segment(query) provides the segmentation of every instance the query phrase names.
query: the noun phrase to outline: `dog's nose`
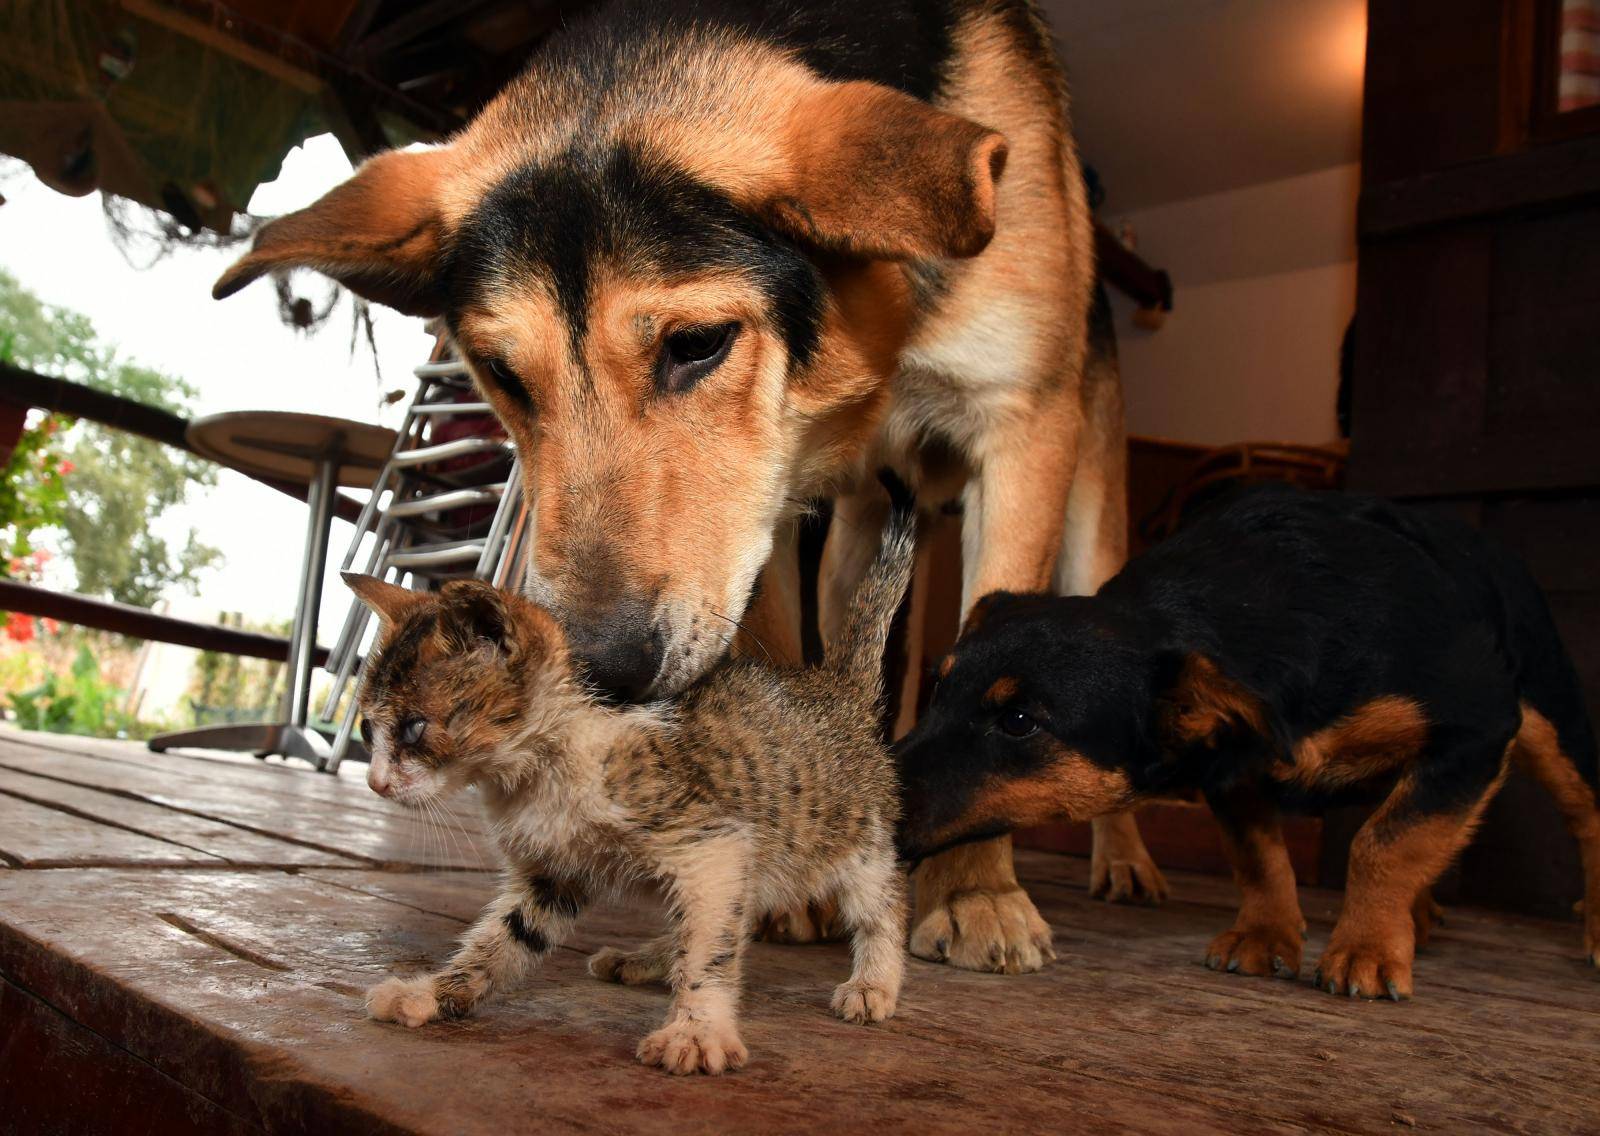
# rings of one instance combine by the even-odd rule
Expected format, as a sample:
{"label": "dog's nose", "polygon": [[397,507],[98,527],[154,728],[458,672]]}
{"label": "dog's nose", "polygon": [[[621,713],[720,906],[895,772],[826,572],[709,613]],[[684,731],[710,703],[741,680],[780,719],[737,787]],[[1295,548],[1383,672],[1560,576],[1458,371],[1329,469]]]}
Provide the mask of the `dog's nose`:
{"label": "dog's nose", "polygon": [[653,684],[662,662],[661,634],[651,624],[652,614],[644,604],[628,604],[596,617],[568,619],[566,629],[571,653],[588,683],[606,697],[618,701],[638,701]]}

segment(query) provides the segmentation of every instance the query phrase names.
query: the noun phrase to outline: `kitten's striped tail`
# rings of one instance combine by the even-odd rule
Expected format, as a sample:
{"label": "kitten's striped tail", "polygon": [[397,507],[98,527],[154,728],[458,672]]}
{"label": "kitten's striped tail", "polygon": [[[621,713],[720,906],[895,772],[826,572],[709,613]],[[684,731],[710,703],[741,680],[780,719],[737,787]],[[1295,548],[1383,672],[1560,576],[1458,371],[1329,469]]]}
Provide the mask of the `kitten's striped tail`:
{"label": "kitten's striped tail", "polygon": [[883,661],[888,632],[911,578],[915,559],[917,529],[916,502],[912,491],[891,470],[883,469],[878,476],[891,497],[891,509],[876,557],[856,590],[836,640],[827,647],[825,665],[871,693],[875,702],[883,698]]}

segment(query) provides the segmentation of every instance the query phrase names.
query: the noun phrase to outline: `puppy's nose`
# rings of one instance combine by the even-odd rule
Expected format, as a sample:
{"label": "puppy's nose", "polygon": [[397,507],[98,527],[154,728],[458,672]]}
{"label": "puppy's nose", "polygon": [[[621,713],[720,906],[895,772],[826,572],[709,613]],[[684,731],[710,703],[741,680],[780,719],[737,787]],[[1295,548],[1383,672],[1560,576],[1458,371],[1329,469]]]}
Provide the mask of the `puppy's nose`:
{"label": "puppy's nose", "polygon": [[662,662],[661,634],[651,624],[653,614],[645,604],[629,602],[597,615],[568,619],[566,628],[571,654],[589,684],[607,698],[617,701],[638,701],[653,684]]}

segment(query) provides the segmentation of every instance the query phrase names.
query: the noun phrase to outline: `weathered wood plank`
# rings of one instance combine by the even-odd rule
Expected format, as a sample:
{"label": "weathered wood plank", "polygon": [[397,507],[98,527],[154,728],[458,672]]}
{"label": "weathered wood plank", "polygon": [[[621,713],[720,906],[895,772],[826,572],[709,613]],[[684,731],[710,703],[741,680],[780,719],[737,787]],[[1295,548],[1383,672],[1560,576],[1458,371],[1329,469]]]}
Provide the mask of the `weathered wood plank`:
{"label": "weathered wood plank", "polygon": [[0,859],[15,867],[30,868],[143,864],[153,866],[221,864],[225,861],[204,851],[74,816],[0,793]]}
{"label": "weathered wood plank", "polygon": [[0,978],[0,1076],[0,1132],[84,1136],[238,1136],[261,1131],[224,1110],[8,982]]}
{"label": "weathered wood plank", "polygon": [[337,852],[378,864],[490,868],[498,861],[482,839],[457,826],[439,827],[396,806],[384,813],[345,807],[337,803],[307,798],[292,800],[203,777],[67,753],[40,753],[12,747],[0,755],[0,768],[46,777],[186,812],[320,850]]}
{"label": "weathered wood plank", "polygon": [[256,866],[348,867],[366,866],[364,861],[332,852],[313,849],[258,834],[228,824],[53,779],[0,767],[0,795],[33,803],[72,816],[183,845],[210,854],[232,864]]}

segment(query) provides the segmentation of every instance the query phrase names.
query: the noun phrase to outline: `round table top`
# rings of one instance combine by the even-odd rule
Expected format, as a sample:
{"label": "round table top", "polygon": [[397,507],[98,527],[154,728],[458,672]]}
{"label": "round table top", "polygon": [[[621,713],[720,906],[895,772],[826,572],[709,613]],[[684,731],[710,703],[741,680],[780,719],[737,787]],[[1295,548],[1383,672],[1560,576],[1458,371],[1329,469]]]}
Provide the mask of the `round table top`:
{"label": "round table top", "polygon": [[391,454],[397,436],[395,431],[378,425],[307,413],[270,411],[238,411],[207,416],[191,421],[185,434],[191,446],[198,452],[226,466],[252,475],[300,484],[311,484],[320,458],[332,452],[339,462],[337,485],[366,488]]}

